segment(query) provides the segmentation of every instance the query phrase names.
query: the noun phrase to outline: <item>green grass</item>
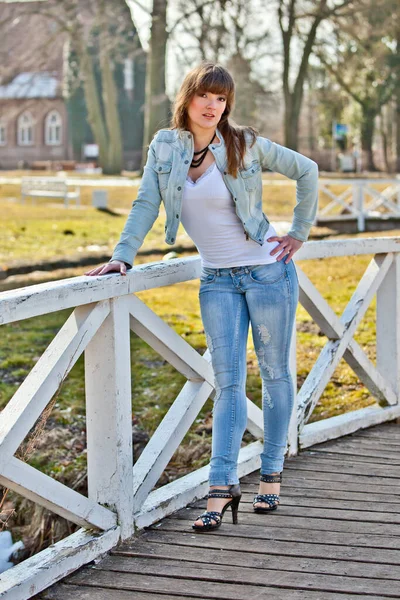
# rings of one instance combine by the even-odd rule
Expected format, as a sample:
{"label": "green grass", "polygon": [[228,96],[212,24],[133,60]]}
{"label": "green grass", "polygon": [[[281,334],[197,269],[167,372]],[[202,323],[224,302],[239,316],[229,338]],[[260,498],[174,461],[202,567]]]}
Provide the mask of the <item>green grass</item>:
{"label": "green grass", "polygon": [[[94,250],[102,250],[105,254],[110,253],[117,242],[126,220],[126,215],[111,215],[89,207],[79,210],[66,210],[60,207],[42,205],[34,207],[25,207],[12,203],[0,201],[0,210],[2,214],[2,226],[0,232],[0,266],[7,267],[18,261],[26,263],[70,256],[78,254],[87,255]],[[163,221],[161,216],[150,233],[146,242],[148,248],[160,246],[160,238],[164,231]],[[162,242],[162,246],[168,248],[166,244]]]}
{"label": "green grass", "polygon": [[[0,232],[0,266],[6,267],[16,262],[29,262],[33,259],[37,261],[79,254],[89,254],[95,249],[111,254],[122,230],[132,203],[136,198],[138,188],[107,187],[110,209],[114,211],[115,215],[96,210],[91,205],[91,195],[94,188],[86,186],[81,186],[82,208],[76,209],[73,203],[69,209],[64,208],[62,203],[49,199],[39,199],[34,206],[28,201],[24,206],[20,202],[20,185],[0,184],[0,209],[2,216],[2,226]],[[263,196],[264,210],[270,218],[289,219],[295,200],[295,187],[290,185],[283,187],[272,185],[263,187]],[[146,238],[142,250],[161,249],[168,251],[172,248],[164,242],[165,211],[162,205],[159,217]],[[190,247],[194,246],[181,225],[176,242],[177,246]]]}
{"label": "green grass", "polygon": [[[50,199],[40,199],[34,206],[28,201],[25,206],[20,203],[20,185],[0,184],[0,209],[2,216],[2,226],[0,230],[0,267],[5,268],[17,262],[39,261],[78,254],[87,255],[94,251],[111,254],[123,228],[132,203],[136,199],[138,187],[126,188],[108,187],[109,207],[115,214],[111,215],[91,207],[91,195],[94,188],[86,186],[81,186],[82,206],[79,210],[73,205],[66,210],[61,203]],[[295,204],[295,182],[291,182],[280,176],[266,173],[263,178],[278,181],[283,178],[288,185],[263,185],[263,210],[271,220],[291,220],[293,208]],[[159,217],[146,238],[141,250],[161,249],[167,251],[171,249],[164,241],[165,212],[162,205]],[[177,246],[190,247],[194,246],[181,225],[176,242]],[[325,206],[330,199],[324,194],[320,193],[320,207]],[[336,194],[343,190],[343,186],[336,186],[331,188]],[[383,188],[378,184],[377,189]]]}

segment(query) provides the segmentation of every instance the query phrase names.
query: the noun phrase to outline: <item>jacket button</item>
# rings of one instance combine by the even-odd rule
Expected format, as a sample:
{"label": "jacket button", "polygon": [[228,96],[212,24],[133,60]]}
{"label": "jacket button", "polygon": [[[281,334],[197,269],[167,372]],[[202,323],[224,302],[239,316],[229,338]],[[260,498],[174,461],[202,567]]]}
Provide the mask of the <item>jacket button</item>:
{"label": "jacket button", "polygon": [[162,167],[159,167],[158,170],[161,171],[162,169]]}
{"label": "jacket button", "polygon": [[181,186],[178,186],[177,190],[180,191],[182,189]]}
{"label": "jacket button", "polygon": [[227,173],[228,172],[224,171],[224,175],[227,175]]}
{"label": "jacket button", "polygon": [[254,173],[254,169],[252,169],[252,173]]}
{"label": "jacket button", "polygon": [[179,214],[176,214],[176,218],[180,219],[179,218]]}
{"label": "jacket button", "polygon": [[214,145],[213,147],[212,145],[212,149],[215,149]]}
{"label": "jacket button", "polygon": [[171,238],[171,242],[174,242],[175,240],[175,238]]}
{"label": "jacket button", "polygon": [[184,163],[187,164],[190,162],[187,160],[185,160]]}
{"label": "jacket button", "polygon": [[236,196],[234,199],[235,203],[237,200]]}
{"label": "jacket button", "polygon": [[188,134],[187,138],[188,136],[189,140],[191,138],[191,134]]}

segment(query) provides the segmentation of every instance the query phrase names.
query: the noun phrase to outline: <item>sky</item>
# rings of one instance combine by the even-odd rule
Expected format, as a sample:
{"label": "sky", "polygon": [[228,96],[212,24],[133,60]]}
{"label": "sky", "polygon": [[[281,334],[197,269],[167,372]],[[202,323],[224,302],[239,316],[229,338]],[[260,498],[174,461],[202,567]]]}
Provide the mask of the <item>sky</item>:
{"label": "sky", "polygon": [[[150,12],[152,11],[153,0],[126,0],[131,10],[132,18],[137,28],[139,37],[143,47],[147,52],[150,34],[151,18]],[[168,43],[167,48],[166,73],[166,87],[167,93],[170,97],[174,96],[178,89],[185,73],[182,73],[182,67],[177,63],[175,57],[177,51],[173,41]],[[274,11],[270,11],[269,14],[262,13],[263,1],[258,0],[260,17],[254,28],[254,33],[258,33],[261,27],[268,28],[274,39],[273,45],[275,46],[280,43],[280,35],[278,29]],[[271,59],[266,57],[263,61],[261,68],[265,74],[268,71],[278,74],[280,69],[275,58]],[[167,16],[168,23],[173,24],[180,15],[179,11],[175,7],[175,3],[171,0],[168,5],[168,11]],[[193,38],[188,36],[188,45],[193,45]],[[184,33],[180,32],[180,42],[184,41]],[[257,0],[253,0],[254,6],[257,6]]]}

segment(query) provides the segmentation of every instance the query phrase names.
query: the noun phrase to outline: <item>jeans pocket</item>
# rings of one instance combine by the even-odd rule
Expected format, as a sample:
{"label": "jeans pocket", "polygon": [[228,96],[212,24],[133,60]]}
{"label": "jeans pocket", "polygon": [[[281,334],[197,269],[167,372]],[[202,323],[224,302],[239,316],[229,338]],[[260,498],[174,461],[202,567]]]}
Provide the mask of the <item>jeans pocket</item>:
{"label": "jeans pocket", "polygon": [[211,283],[215,280],[216,276],[216,270],[211,268],[203,267],[201,271],[200,278],[200,282],[203,283]]}
{"label": "jeans pocket", "polygon": [[276,261],[273,263],[268,264],[256,265],[252,266],[250,270],[250,279],[256,283],[265,284],[272,284],[278,281],[285,276],[287,266],[282,259],[282,261]]}

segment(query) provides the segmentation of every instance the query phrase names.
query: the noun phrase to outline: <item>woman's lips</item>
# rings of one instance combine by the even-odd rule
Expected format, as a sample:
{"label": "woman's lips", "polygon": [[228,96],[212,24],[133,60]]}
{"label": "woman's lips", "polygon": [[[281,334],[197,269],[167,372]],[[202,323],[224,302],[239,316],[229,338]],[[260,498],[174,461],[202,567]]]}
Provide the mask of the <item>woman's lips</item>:
{"label": "woman's lips", "polygon": [[215,115],[211,115],[203,114],[202,116],[206,118],[207,119],[214,119],[215,117]]}

